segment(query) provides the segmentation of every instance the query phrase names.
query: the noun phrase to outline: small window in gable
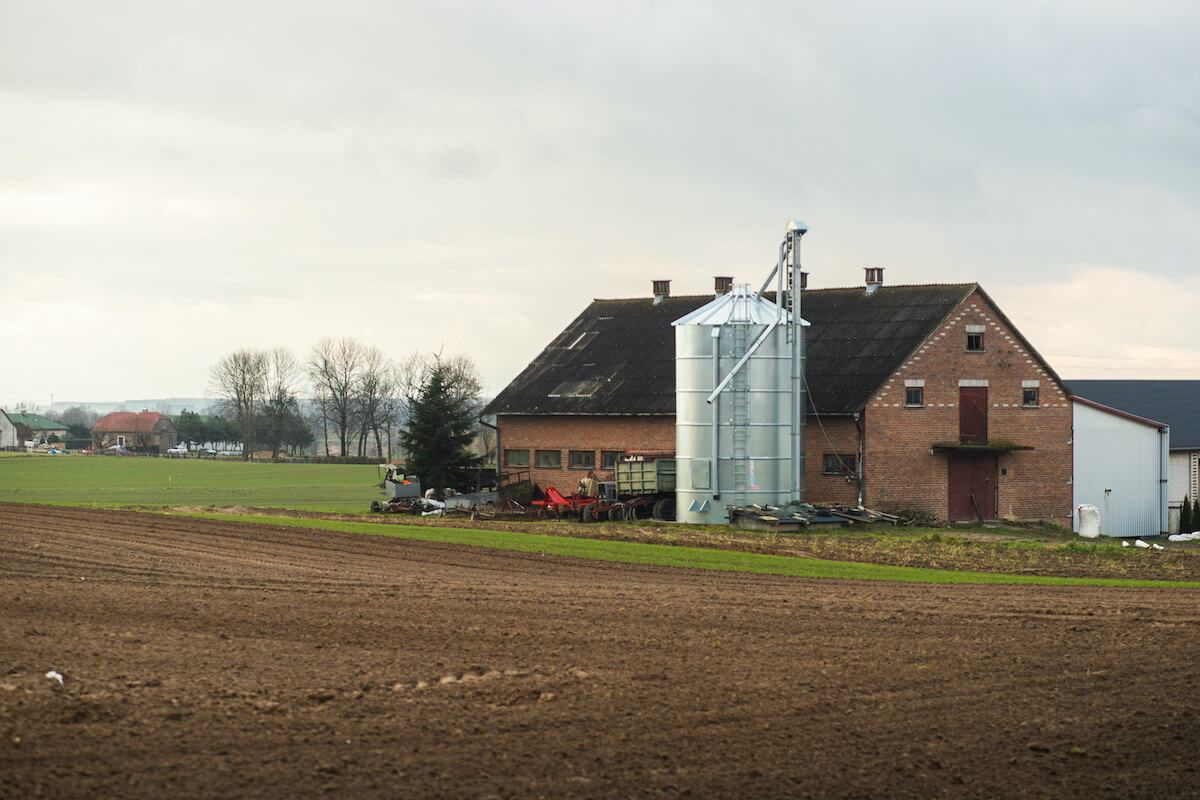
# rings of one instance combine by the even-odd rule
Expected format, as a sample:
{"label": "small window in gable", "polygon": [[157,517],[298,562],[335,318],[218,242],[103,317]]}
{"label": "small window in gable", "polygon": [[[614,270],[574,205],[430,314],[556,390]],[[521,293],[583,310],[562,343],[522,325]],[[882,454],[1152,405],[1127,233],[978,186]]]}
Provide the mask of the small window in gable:
{"label": "small window in gable", "polygon": [[1040,388],[1036,387],[1027,387],[1023,388],[1022,405],[1026,407],[1036,407],[1040,406]]}
{"label": "small window in gable", "polygon": [[966,332],[967,339],[966,344],[966,350],[970,352],[984,352],[984,336],[985,326],[981,325],[966,325]]}
{"label": "small window in gable", "polygon": [[923,386],[910,386],[905,388],[905,405],[911,407],[924,407]]}

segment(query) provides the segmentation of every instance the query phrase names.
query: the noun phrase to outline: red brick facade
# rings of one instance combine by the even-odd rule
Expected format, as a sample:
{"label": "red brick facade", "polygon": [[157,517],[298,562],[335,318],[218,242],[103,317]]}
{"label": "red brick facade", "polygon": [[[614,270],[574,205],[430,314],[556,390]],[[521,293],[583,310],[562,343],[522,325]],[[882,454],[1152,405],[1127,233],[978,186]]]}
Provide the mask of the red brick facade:
{"label": "red brick facade", "polygon": [[[614,480],[614,471],[601,469],[603,452],[648,451],[675,452],[675,416],[545,416],[499,415],[496,422],[500,432],[501,472],[528,472],[532,481],[544,490],[551,486],[566,494],[574,492],[590,467],[571,467],[570,452],[592,452],[594,460],[593,472],[600,481]],[[557,452],[562,466],[555,468],[537,466],[538,450]],[[528,466],[514,463],[513,451],[523,451],[527,454]]]}
{"label": "red brick facade", "polygon": [[[1011,330],[997,311],[977,293],[971,295],[928,341],[891,378],[868,403],[861,416],[865,431],[864,504],[882,510],[917,509],[948,519],[948,456],[931,445],[959,442],[959,382],[986,383],[988,440],[1035,448],[997,453],[995,497],[997,514],[1000,518],[1049,520],[1069,524],[1072,511],[1072,407],[1065,390]],[[906,406],[906,381],[923,381],[923,407]],[[967,349],[967,326],[983,327],[982,349],[974,352]],[[1037,382],[1037,405],[1024,405],[1025,382]]]}
{"label": "red brick facade", "polygon": [[[986,484],[997,518],[1043,519],[1069,525],[1072,511],[1072,408],[1063,386],[1022,342],[1002,316],[979,292],[972,293],[925,343],[879,388],[857,417],[808,417],[806,433],[806,493],[811,502],[857,504],[860,492],[858,466],[861,459],[863,505],[883,511],[916,510],[947,520],[951,514],[948,446],[958,445],[960,437],[960,382],[986,390],[987,440],[1000,450],[975,453],[968,457],[985,460],[995,477]],[[675,451],[674,417],[662,416],[530,416],[502,415],[498,417],[502,457],[512,450],[528,452],[528,467],[503,461],[505,471],[527,470],[536,485],[573,492],[588,468],[570,466],[570,451],[593,451],[596,475],[602,480],[612,480],[612,472],[600,469],[602,452],[632,450]],[[826,455],[853,456],[855,470],[826,470]],[[537,467],[537,450],[559,452],[560,468]],[[920,405],[906,403],[906,381],[921,386]],[[1026,403],[1025,391],[1035,389],[1036,403]],[[1006,445],[1032,449],[1003,450]]]}

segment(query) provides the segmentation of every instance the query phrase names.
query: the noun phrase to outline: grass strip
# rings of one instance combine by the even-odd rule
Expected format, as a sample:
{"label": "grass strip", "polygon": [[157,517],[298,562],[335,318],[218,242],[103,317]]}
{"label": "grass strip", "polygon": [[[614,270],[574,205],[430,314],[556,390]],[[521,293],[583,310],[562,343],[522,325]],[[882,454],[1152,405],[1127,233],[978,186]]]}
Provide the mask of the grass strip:
{"label": "grass strip", "polygon": [[1200,582],[1122,579],[1118,578],[1081,578],[981,573],[847,562],[657,544],[575,538],[538,534],[461,528],[414,526],[262,516],[250,516],[200,513],[187,515],[219,520],[261,523],[309,529],[386,536],[403,539],[464,545],[531,553],[584,558],[623,563],[803,577],[929,583],[1109,586],[1149,588],[1200,588]]}

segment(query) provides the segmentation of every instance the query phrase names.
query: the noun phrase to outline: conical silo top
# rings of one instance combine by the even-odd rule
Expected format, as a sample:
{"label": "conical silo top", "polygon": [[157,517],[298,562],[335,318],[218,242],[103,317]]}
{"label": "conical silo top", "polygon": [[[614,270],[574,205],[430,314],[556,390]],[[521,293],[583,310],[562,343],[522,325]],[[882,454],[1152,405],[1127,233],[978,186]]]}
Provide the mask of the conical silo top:
{"label": "conical silo top", "polygon": [[[746,285],[735,285],[730,292],[717,296],[714,300],[674,321],[672,326],[687,325],[696,325],[719,326],[729,324],[745,324],[768,325],[780,317],[781,309],[774,303],[756,294]],[[780,322],[785,323],[790,322],[790,313],[784,308]],[[802,325],[809,325],[806,321],[801,320]]]}

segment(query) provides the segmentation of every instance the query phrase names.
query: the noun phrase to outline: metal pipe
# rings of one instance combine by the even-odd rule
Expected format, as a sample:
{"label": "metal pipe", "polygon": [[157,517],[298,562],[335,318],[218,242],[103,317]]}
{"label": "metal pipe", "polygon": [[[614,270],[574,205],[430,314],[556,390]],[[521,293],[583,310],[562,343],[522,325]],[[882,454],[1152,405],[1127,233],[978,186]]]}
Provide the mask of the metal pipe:
{"label": "metal pipe", "polygon": [[858,454],[856,468],[858,489],[857,496],[857,506],[860,510],[864,507],[863,503],[864,499],[863,480],[864,432],[863,426],[860,423],[860,412],[854,412],[853,417],[858,435]]}
{"label": "metal pipe", "polygon": [[[720,405],[719,396],[709,401],[712,405],[712,428],[711,432],[712,440],[712,492],[714,501],[720,500],[720,457],[719,453],[720,435]],[[719,377],[720,343],[721,326],[714,325],[712,331],[712,344],[713,348],[712,367],[713,381],[715,385]]]}
{"label": "metal pipe", "polygon": [[790,322],[792,367],[792,502],[802,503],[806,501],[806,468],[805,445],[806,401],[804,381],[805,351],[803,343],[803,327],[801,321],[801,296],[795,274],[799,264],[800,241],[807,228],[801,223],[789,223],[786,241],[790,252],[789,275],[791,286],[788,299],[792,314]]}
{"label": "metal pipe", "polygon": [[779,324],[781,320],[777,319],[770,323],[763,332],[748,349],[742,357],[708,397],[707,402],[711,404],[725,388],[759,347],[764,343],[771,333]]}

